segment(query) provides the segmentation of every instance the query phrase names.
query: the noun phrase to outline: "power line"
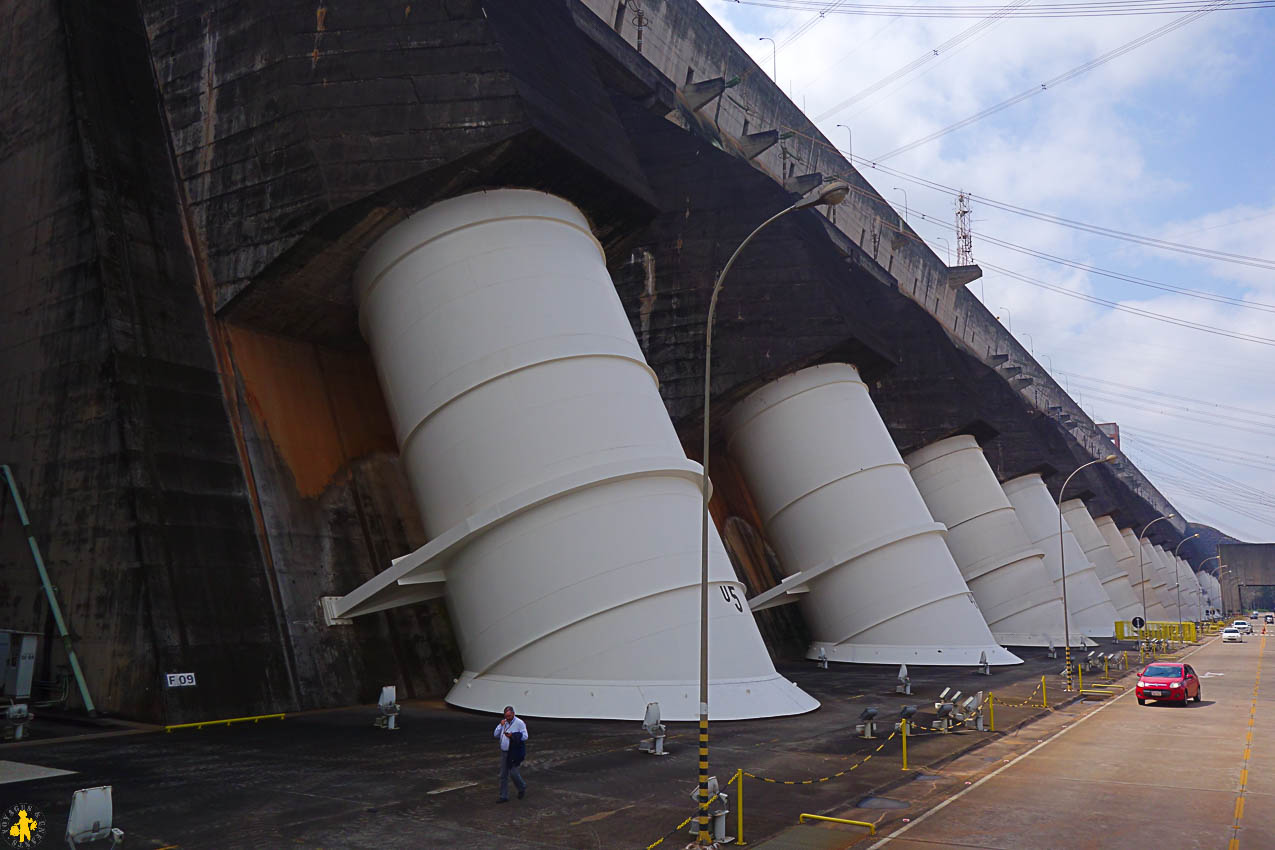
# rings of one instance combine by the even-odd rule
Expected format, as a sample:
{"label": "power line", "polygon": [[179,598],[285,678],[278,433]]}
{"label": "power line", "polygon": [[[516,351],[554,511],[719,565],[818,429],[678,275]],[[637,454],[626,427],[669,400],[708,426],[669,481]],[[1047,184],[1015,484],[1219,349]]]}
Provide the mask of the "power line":
{"label": "power line", "polygon": [[1107,307],[1113,310],[1138,316],[1210,334],[1247,342],[1270,346],[1275,346],[1275,339],[1223,329],[1170,316],[1112,301],[1051,284],[999,266],[980,258],[978,263],[984,268],[1030,285],[1080,300]]}
{"label": "power line", "polygon": [[[955,197],[963,193],[971,200],[988,207],[1043,222],[1113,239],[1194,256],[1199,258],[1275,271],[1275,260],[1220,251],[1142,235],[1072,219],[1016,205],[945,185],[851,153],[837,147],[821,137],[812,136],[792,127],[784,126],[784,129],[840,154],[850,163],[880,171],[894,178],[908,181]],[[874,198],[888,204],[880,195],[872,194]]]}
{"label": "power line", "polygon": [[[1226,306],[1275,313],[1275,305],[1252,301],[1211,291],[1194,289],[1112,270],[1030,248],[980,232],[975,232],[981,240],[1022,254],[1100,276],[1158,290],[1216,303]],[[948,229],[954,229],[951,225],[932,215],[914,210],[913,212],[923,220]]]}
{"label": "power line", "polygon": [[[1198,397],[1189,397],[1176,395],[1143,387],[1098,378],[1064,370],[1057,370],[1056,374],[1064,375],[1082,382],[1089,382],[1117,387],[1123,390],[1183,401],[1199,401]],[[1203,402],[1213,407],[1256,416],[1270,420],[1274,415],[1269,411],[1260,411],[1214,402]]]}
{"label": "power line", "polygon": [[[1009,17],[1029,19],[1104,17],[1182,13],[1209,9],[1217,0],[1116,0],[1113,2],[1082,2],[1047,4],[1035,4],[1030,8],[1009,13]],[[1001,6],[961,4],[932,5],[916,8],[887,4],[858,4],[844,3],[826,13],[867,17],[873,16],[927,18],[982,18],[995,13]],[[734,4],[799,11],[818,11],[823,4],[818,0],[731,0]],[[1275,0],[1236,0],[1225,7],[1237,11],[1275,7]]]}
{"label": "power line", "polygon": [[1194,22],[1205,16],[1215,9],[1227,6],[1236,0],[1213,0],[1208,7],[1176,19],[1156,29],[1050,79],[1036,87],[1029,89],[946,127],[876,157],[876,161],[883,161],[907,152],[965,127],[1044,92],[1051,87],[1067,82]]}
{"label": "power line", "polygon": [[974,38],[1005,18],[1009,10],[1026,5],[1031,0],[1014,0],[1016,1],[1002,8],[926,52],[912,61],[881,78],[811,119],[817,123],[866,98],[899,79],[915,71],[964,42]]}
{"label": "power line", "polygon": [[1190,412],[1167,412],[1162,405],[1131,399],[1123,395],[1105,392],[1084,387],[1084,392],[1105,402],[1121,405],[1145,412],[1167,415],[1178,421],[1187,422],[1249,433],[1268,438],[1275,437],[1275,433],[1270,426],[1252,426],[1248,424],[1229,421],[1205,418]]}

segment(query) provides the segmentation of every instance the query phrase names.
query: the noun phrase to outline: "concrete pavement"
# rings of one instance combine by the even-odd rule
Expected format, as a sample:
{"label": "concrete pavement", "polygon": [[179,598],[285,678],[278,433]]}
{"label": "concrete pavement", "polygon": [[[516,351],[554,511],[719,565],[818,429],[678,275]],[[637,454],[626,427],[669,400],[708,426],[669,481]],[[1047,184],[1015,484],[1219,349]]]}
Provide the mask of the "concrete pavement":
{"label": "concrete pavement", "polygon": [[1103,705],[1076,704],[942,768],[945,783],[909,783],[890,795],[910,805],[882,823],[878,838],[861,840],[854,846],[885,850],[934,850],[938,848],[1106,848],[1124,846],[1258,850],[1275,847],[1275,704],[1264,698],[1261,683],[1263,659],[1275,650],[1275,640],[1256,635],[1243,644],[1222,644],[1217,638],[1183,655],[1201,676],[1203,702],[1184,706],[1151,703],[1139,707],[1130,690]]}

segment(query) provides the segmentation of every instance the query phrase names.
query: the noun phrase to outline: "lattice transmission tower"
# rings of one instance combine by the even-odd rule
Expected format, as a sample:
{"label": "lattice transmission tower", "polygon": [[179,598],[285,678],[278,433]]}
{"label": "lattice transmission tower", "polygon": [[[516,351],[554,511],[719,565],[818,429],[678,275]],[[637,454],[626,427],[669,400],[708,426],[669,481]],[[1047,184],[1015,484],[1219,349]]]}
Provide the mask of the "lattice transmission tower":
{"label": "lattice transmission tower", "polygon": [[971,211],[968,197],[963,191],[958,194],[956,202],[956,217],[957,264],[963,266],[972,264],[972,234],[970,224],[970,215]]}

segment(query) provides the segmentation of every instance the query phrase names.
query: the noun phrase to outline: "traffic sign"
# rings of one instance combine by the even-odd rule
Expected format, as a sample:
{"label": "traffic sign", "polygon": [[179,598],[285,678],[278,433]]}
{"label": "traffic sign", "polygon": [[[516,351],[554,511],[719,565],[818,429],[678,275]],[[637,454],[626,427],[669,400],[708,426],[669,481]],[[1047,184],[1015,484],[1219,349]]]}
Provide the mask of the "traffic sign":
{"label": "traffic sign", "polygon": [[1136,616],[1132,620],[1131,622],[1134,628],[1138,628],[1139,629],[1145,626],[1145,622],[1144,618]]}

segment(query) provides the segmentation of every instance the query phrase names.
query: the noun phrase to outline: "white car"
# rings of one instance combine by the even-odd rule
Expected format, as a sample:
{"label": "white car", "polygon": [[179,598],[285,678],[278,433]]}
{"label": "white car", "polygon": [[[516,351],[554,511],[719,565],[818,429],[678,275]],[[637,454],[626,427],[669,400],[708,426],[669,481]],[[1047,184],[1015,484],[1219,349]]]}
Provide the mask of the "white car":
{"label": "white car", "polygon": [[1243,642],[1243,634],[1239,629],[1232,627],[1228,627],[1223,629],[1221,633],[1223,642]]}
{"label": "white car", "polygon": [[1245,634],[1253,634],[1253,629],[1251,625],[1247,620],[1238,619],[1233,622],[1231,627],[1236,629]]}

